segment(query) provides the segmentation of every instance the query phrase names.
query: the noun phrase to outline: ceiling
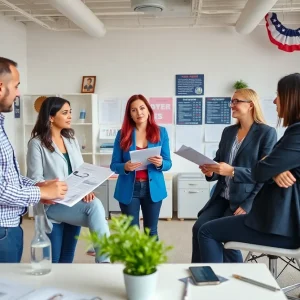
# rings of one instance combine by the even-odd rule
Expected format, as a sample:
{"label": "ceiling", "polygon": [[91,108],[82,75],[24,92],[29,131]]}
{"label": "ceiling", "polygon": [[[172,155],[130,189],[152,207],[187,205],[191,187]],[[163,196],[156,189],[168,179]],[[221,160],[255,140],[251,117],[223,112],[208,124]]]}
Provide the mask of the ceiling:
{"label": "ceiling", "polygon": [[[168,27],[172,28],[195,27],[214,27],[235,26],[240,14],[245,6],[247,0],[165,0],[167,5],[166,10],[158,13],[146,13],[133,11],[130,0],[81,0],[104,24],[107,30],[139,28],[159,28]],[[0,0],[0,13],[13,19],[18,22],[26,24],[30,22],[35,22],[46,28],[60,31],[79,30],[77,26],[49,4],[46,0]],[[300,27],[300,0],[278,0],[271,10],[277,13],[282,23],[288,25],[292,28],[296,28]],[[261,24],[264,24],[263,19]]]}

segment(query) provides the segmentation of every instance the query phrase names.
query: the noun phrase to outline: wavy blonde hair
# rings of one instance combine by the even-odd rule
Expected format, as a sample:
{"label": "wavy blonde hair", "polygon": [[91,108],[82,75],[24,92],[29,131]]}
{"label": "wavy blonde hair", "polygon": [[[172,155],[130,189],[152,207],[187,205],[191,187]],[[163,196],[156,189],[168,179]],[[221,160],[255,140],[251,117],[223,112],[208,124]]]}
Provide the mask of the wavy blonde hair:
{"label": "wavy blonde hair", "polygon": [[[238,94],[242,96],[246,100],[250,100],[253,104],[253,118],[256,123],[262,124],[266,124],[265,118],[264,118],[261,106],[259,97],[257,93],[253,90],[248,88],[243,88],[235,91],[235,94]],[[239,123],[238,119],[237,122],[238,123]]]}

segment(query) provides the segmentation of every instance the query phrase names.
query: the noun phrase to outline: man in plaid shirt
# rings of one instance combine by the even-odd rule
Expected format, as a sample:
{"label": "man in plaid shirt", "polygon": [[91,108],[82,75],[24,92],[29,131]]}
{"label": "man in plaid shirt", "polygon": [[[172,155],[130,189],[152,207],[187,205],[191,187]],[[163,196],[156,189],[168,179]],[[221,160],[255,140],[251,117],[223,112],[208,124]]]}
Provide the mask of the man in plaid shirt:
{"label": "man in plaid shirt", "polygon": [[23,231],[20,225],[22,217],[26,212],[28,206],[34,205],[41,201],[46,204],[56,204],[50,200],[59,199],[63,199],[67,191],[67,183],[56,180],[47,181],[38,183],[20,174],[19,166],[13,149],[6,134],[4,127],[4,113],[12,112],[15,99],[20,96],[18,88],[19,84],[19,73],[17,69],[17,63],[6,58],[0,57],[0,263],[4,262],[13,263],[21,261],[23,249]]}

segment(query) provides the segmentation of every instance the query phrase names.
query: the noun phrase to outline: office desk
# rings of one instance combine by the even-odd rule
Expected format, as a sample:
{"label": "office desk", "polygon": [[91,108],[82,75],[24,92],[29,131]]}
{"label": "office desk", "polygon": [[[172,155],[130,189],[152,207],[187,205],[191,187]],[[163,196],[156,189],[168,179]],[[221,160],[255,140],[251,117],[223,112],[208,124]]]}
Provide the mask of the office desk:
{"label": "office desk", "polygon": [[[46,275],[40,276],[29,275],[26,273],[30,268],[30,264],[0,264],[0,278],[6,278],[24,284],[28,284],[36,288],[44,286],[62,288],[75,292],[88,294],[101,297],[104,300],[118,300],[126,299],[126,295],[122,272],[123,266],[119,264],[56,264],[52,266],[52,272]],[[260,300],[282,300],[286,299],[282,291],[274,292],[231,278],[231,274],[235,273],[241,275],[278,287],[276,282],[264,264],[210,264],[217,275],[220,275],[230,279],[228,281],[215,286],[191,286],[189,300],[251,300],[255,299]],[[166,264],[159,267],[159,274],[156,300],[182,300],[182,296],[185,285],[177,279],[189,276],[188,268],[191,264]]]}

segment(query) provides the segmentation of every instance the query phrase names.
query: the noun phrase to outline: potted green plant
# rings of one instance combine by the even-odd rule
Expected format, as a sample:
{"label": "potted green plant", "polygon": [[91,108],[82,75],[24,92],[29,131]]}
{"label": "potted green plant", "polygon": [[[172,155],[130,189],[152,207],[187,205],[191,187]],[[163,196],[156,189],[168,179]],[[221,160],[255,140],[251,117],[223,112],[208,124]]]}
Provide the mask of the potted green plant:
{"label": "potted green plant", "polygon": [[244,88],[248,88],[248,84],[242,80],[239,80],[235,82],[233,86],[235,90],[241,89]]}
{"label": "potted green plant", "polygon": [[154,296],[156,291],[157,273],[157,266],[167,261],[166,252],[172,249],[171,245],[166,247],[162,241],[157,241],[157,237],[149,235],[150,231],[147,227],[143,232],[136,226],[131,226],[132,216],[121,215],[117,217],[113,217],[109,225],[111,233],[111,235],[100,238],[95,234],[88,234],[83,237],[91,244],[99,247],[100,254],[109,256],[112,263],[117,262],[123,263],[125,267],[123,271],[125,284],[127,295],[129,300],[143,300],[152,299]]}

